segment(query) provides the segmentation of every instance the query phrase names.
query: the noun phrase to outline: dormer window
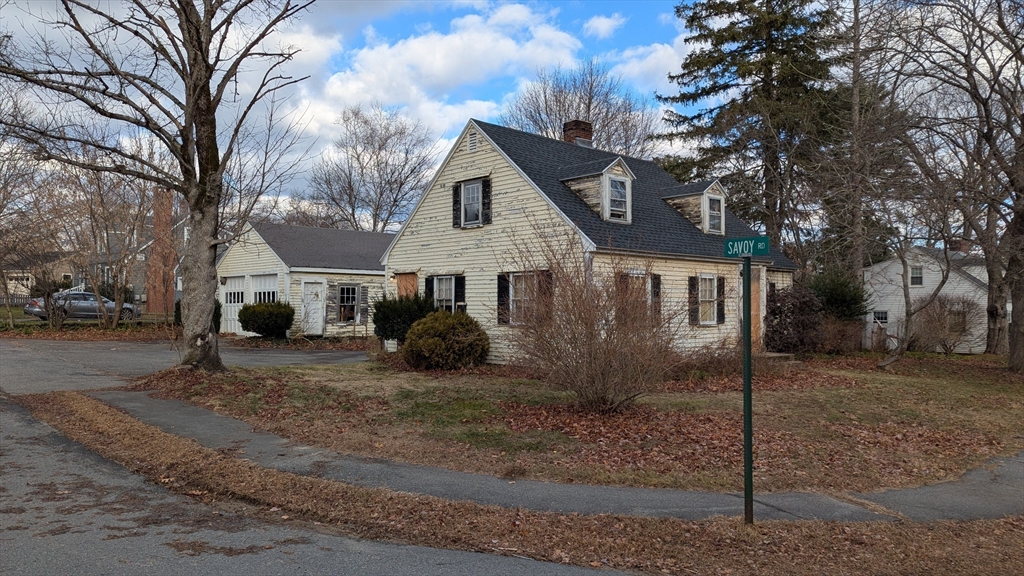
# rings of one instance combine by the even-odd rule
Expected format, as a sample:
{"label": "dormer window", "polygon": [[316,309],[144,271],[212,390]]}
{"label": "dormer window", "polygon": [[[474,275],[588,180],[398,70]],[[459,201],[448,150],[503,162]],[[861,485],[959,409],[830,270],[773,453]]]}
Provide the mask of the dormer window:
{"label": "dormer window", "polygon": [[604,210],[602,215],[605,220],[628,223],[631,221],[631,183],[629,179],[609,175],[605,175],[603,179],[604,202],[602,202]]}
{"label": "dormer window", "polygon": [[706,224],[707,232],[709,233],[724,234],[724,217],[723,198],[718,196],[711,196],[707,196]]}
{"label": "dormer window", "polygon": [[614,178],[609,178],[609,219],[627,221],[627,202],[628,198],[626,181]]}

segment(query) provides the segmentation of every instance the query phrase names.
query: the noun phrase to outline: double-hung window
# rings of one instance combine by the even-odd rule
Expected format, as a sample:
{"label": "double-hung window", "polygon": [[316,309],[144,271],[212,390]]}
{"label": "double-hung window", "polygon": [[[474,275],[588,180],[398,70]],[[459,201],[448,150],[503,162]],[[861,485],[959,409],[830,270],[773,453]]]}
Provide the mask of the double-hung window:
{"label": "double-hung window", "polygon": [[491,223],[491,183],[489,178],[476,179],[454,184],[452,190],[452,227],[457,228],[473,228]]}
{"label": "double-hung window", "polygon": [[717,324],[717,280],[716,276],[701,275],[699,281],[699,314],[700,324],[705,325]]}
{"label": "double-hung window", "polygon": [[553,278],[551,272],[546,270],[532,272],[516,272],[501,274],[497,277],[498,324],[524,324],[538,320],[538,315],[542,315],[549,309],[550,299],[553,295]]}
{"label": "double-hung window", "polygon": [[482,223],[482,184],[479,180],[474,182],[464,183],[462,186],[462,225],[467,226],[478,225]]}
{"label": "double-hung window", "polygon": [[615,178],[609,178],[609,219],[614,220],[624,221],[628,220],[627,212],[628,204],[628,194],[626,181]]}
{"label": "double-hung window", "polygon": [[873,318],[874,322],[878,324],[885,325],[888,323],[888,310],[874,310],[873,313]]}
{"label": "double-hung window", "polygon": [[434,300],[435,304],[439,309],[454,313],[455,309],[455,276],[438,276],[434,278]]}
{"label": "double-hung window", "polygon": [[339,311],[339,322],[344,323],[354,323],[358,322],[359,286],[339,286],[339,293],[338,301]]}
{"label": "double-hung window", "polygon": [[910,268],[910,286],[923,286],[923,267],[916,266]]}
{"label": "double-hung window", "polygon": [[724,233],[723,222],[724,222],[723,213],[723,201],[721,197],[708,196],[708,206],[707,227],[709,232],[718,233]]}

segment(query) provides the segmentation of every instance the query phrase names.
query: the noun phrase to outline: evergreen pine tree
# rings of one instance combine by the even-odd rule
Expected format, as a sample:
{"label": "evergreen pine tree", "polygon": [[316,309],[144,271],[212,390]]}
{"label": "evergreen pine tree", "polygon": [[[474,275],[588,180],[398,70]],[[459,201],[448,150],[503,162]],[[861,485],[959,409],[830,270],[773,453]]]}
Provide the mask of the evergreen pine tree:
{"label": "evergreen pine tree", "polygon": [[678,106],[665,117],[674,129],[661,136],[694,144],[693,155],[663,162],[683,174],[709,175],[715,172],[726,180],[733,193],[729,205],[743,217],[762,224],[774,245],[778,245],[787,226],[797,233],[793,223],[800,174],[799,161],[819,139],[808,137],[823,124],[817,104],[830,76],[828,55],[832,47],[833,13],[818,2],[807,0],[704,0],[679,4],[675,13],[692,33],[685,41],[694,48],[682,62],[681,71],[668,77],[681,87],[679,95],[658,97],[660,101]]}

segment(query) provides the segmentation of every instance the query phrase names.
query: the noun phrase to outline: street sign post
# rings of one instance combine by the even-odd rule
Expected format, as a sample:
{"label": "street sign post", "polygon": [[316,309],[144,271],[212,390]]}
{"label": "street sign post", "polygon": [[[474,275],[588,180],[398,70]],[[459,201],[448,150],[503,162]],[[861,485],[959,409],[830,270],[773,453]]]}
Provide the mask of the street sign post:
{"label": "street sign post", "polygon": [[744,450],[744,499],[745,521],[748,525],[753,523],[753,488],[752,471],[753,467],[752,446],[752,371],[751,300],[751,256],[768,256],[770,247],[768,238],[763,236],[729,239],[725,239],[724,256],[732,258],[743,258],[742,280],[743,284],[743,358]]}

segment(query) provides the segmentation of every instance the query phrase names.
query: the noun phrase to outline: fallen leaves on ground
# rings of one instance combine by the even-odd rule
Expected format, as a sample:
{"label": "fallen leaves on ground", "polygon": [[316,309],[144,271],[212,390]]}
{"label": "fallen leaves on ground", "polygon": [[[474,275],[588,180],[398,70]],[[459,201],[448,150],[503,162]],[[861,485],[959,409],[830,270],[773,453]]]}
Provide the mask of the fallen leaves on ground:
{"label": "fallen leaves on ground", "polygon": [[[615,472],[629,469],[666,474],[712,471],[731,473],[738,478],[742,473],[743,454],[742,419],[741,414],[693,414],[681,411],[662,412],[647,406],[636,406],[616,414],[604,415],[588,412],[573,406],[563,405],[530,406],[512,403],[503,403],[501,419],[514,432],[521,433],[533,430],[542,430],[562,433],[578,441],[581,445],[559,458],[558,464],[570,469],[596,467]],[[797,440],[787,433],[758,430],[755,434],[755,466],[769,466],[776,457],[773,450],[795,444]]]}
{"label": "fallen leaves on ground", "polygon": [[364,538],[383,539],[430,546],[520,556],[569,564],[671,574],[819,574],[823,573],[918,574],[1024,574],[1024,518],[962,522],[888,522],[866,523],[770,521],[747,526],[734,517],[699,521],[607,515],[583,516],[515,510],[356,486],[259,467],[148,426],[91,398],[68,392],[19,397],[19,401],[70,438],[154,481],[169,479],[164,485],[181,493],[198,492],[207,500],[227,498],[264,511],[264,517],[321,524],[317,528]]}
{"label": "fallen leaves on ground", "polygon": [[172,340],[181,340],[181,328],[167,325],[147,322],[126,324],[114,329],[100,327],[94,324],[82,324],[73,322],[65,325],[62,330],[54,330],[45,325],[25,325],[19,324],[17,328],[13,329],[0,330],[0,338],[66,341],[121,341],[138,342]]}
{"label": "fallen leaves on ground", "polygon": [[[752,392],[764,392],[820,388],[851,388],[860,386],[853,378],[817,370],[791,370],[784,372],[763,374],[754,374],[752,378]],[[711,377],[700,379],[696,378],[687,380],[669,381],[662,385],[661,391],[670,392],[743,392],[743,376],[738,374],[725,377]]]}

